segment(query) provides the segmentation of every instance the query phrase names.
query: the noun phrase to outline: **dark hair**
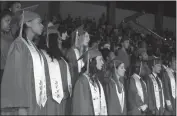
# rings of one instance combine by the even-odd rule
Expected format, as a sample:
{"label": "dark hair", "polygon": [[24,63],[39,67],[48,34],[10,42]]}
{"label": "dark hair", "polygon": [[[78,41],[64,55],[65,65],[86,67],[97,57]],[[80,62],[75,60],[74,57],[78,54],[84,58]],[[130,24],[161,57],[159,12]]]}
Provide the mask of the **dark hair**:
{"label": "dark hair", "polygon": [[[89,69],[90,77],[91,77],[96,73],[98,72],[98,68],[97,70],[96,65],[97,61],[96,63],[96,57],[94,58],[92,58],[90,62],[89,60]],[[86,61],[84,67],[82,68],[82,72],[85,72],[87,69],[87,65],[88,61]]]}
{"label": "dark hair", "polygon": [[0,19],[3,20],[1,19],[7,16],[12,16],[12,12],[8,11],[9,10],[5,10],[0,13]]}
{"label": "dark hair", "polygon": [[58,34],[54,33],[50,34],[49,34],[48,38],[49,36],[48,40],[49,38],[49,47],[48,45],[49,49],[48,47],[47,52],[53,61],[54,57],[55,59],[60,60],[62,56],[67,62],[67,60],[64,56],[61,51],[58,47]]}
{"label": "dark hair", "polygon": [[62,25],[64,26],[60,26],[58,29],[59,33],[60,31],[60,36],[62,36],[62,32],[63,33],[67,32],[67,30],[66,26]]}
{"label": "dark hair", "polygon": [[101,50],[100,50],[102,54],[104,60],[107,61],[107,58],[111,52],[109,49],[105,48]]}
{"label": "dark hair", "polygon": [[21,1],[10,1],[9,3],[8,1],[7,8],[11,8],[12,6],[13,5],[17,3],[20,3],[21,5]]}

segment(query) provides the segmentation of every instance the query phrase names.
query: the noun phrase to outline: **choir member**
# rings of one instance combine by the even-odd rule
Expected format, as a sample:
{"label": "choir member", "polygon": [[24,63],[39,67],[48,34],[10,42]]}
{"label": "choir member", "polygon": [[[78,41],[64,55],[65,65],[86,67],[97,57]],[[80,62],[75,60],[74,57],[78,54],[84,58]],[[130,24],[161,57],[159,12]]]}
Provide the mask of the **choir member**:
{"label": "choir member", "polygon": [[161,69],[161,62],[160,58],[153,56],[151,60],[150,58],[149,65],[151,69],[151,74],[150,74],[148,79],[147,80],[148,96],[149,94],[148,99],[148,105],[149,109],[153,115],[163,115],[164,111],[165,104],[164,97],[164,93],[163,86],[164,86],[161,80],[161,76],[160,78],[159,76]]}
{"label": "choir member", "polygon": [[164,65],[163,64],[163,69],[164,69],[162,73],[163,73],[162,79],[164,86],[163,86],[164,88],[165,102],[166,106],[165,104],[166,108],[165,113],[167,115],[175,115],[176,113],[176,73],[175,75],[176,70],[175,67],[176,63],[175,58],[173,55],[170,61],[170,66],[168,67]]}
{"label": "choir member", "polygon": [[73,100],[72,107],[72,115],[107,115],[107,108],[106,104],[104,91],[102,86],[99,80],[98,79],[98,72],[102,69],[104,62],[103,64],[103,59],[101,53],[97,50],[95,49],[93,49],[89,51],[85,54],[88,54],[88,59],[85,64],[86,64],[83,68],[83,73],[78,79],[75,85],[73,93],[73,97],[72,102]]}
{"label": "choir member", "polygon": [[12,17],[12,13],[8,11],[3,11],[0,15],[1,19],[0,17],[1,21],[1,70],[0,74],[1,72],[0,78],[2,78],[3,73],[6,62],[7,57],[10,46],[14,39],[11,33],[10,24]]}
{"label": "choir member", "polygon": [[33,12],[28,11],[24,11],[22,15],[22,23],[21,25],[19,37],[11,44],[8,55],[7,59],[2,80],[1,89],[1,108],[4,110],[8,110],[8,112],[14,111],[11,115],[14,113],[17,115],[38,115],[40,114],[45,115],[45,105],[47,100],[46,87],[46,63],[43,58],[39,50],[32,41],[35,35],[41,35],[43,29],[43,25],[41,23],[41,19],[39,15]]}
{"label": "choir member", "polygon": [[104,81],[106,81],[104,86],[105,90],[105,93],[107,105],[108,111],[108,115],[127,115],[126,99],[125,88],[123,82],[124,75],[126,70],[125,71],[124,64],[122,61],[114,59],[110,62],[110,66],[111,76]]}
{"label": "choir member", "polygon": [[143,78],[146,72],[145,68],[143,66],[142,61],[136,61],[135,65],[133,67],[133,71],[134,73],[130,79],[130,83],[128,91],[128,114],[133,115],[146,115],[148,110],[148,98],[147,87],[146,83]]}
{"label": "choir member", "polygon": [[78,31],[74,31],[74,33],[76,33],[75,45],[70,49],[68,51],[66,56],[69,62],[71,74],[72,80],[72,84],[74,87],[76,80],[77,82],[77,80],[79,76],[80,71],[81,73],[81,69],[84,65],[84,64],[83,60],[79,60],[77,63],[77,61],[79,58],[84,52],[84,48],[86,48],[87,47],[90,40],[90,38],[88,32],[86,32],[83,30],[83,26],[82,26],[78,28]]}
{"label": "choir member", "polygon": [[71,95],[72,90],[71,85],[71,77],[69,69],[69,65],[68,65],[67,61],[59,48],[61,47],[59,42],[61,38],[60,39],[59,33],[57,30],[57,28],[52,28],[55,26],[52,26],[48,28],[48,43],[48,47],[49,48],[45,47],[47,49],[42,49],[42,52],[47,62],[48,66],[48,78],[45,79],[49,79],[47,81],[47,97],[46,108],[47,106],[46,113],[48,115],[65,115],[69,113],[70,105],[68,105]]}

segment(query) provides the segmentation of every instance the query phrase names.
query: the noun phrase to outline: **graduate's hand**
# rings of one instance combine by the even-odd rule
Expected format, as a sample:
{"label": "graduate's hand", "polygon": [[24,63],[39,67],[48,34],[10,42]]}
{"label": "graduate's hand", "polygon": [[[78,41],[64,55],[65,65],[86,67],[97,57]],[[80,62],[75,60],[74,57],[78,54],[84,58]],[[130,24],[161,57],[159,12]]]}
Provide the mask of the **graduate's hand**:
{"label": "graduate's hand", "polygon": [[19,115],[27,115],[27,110],[24,108],[20,108],[18,112]]}
{"label": "graduate's hand", "polygon": [[148,104],[143,104],[145,105],[140,106],[141,110],[144,111],[146,110],[148,106],[146,105]]}
{"label": "graduate's hand", "polygon": [[167,108],[169,111],[172,111],[172,107],[171,102],[170,100],[166,100]]}

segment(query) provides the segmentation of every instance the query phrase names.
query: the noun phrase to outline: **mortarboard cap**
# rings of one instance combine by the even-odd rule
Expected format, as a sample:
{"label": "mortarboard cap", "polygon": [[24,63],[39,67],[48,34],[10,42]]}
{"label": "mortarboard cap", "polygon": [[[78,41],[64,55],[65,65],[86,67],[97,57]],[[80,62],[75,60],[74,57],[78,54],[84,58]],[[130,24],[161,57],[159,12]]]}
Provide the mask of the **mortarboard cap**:
{"label": "mortarboard cap", "polygon": [[161,58],[154,55],[153,55],[149,57],[149,63],[152,65],[161,64],[162,62],[161,63]]}
{"label": "mortarboard cap", "polygon": [[137,57],[141,55],[142,53],[147,52],[146,48],[140,48],[136,51],[136,55]]}
{"label": "mortarboard cap", "polygon": [[[28,14],[28,12],[34,12],[38,8],[39,5],[33,5],[33,6],[26,7],[16,12],[16,14],[12,17],[11,24],[16,24],[17,22],[19,22],[23,13],[23,11],[25,11],[27,16],[24,16],[24,18],[27,17],[26,19],[29,19],[30,16],[31,14]],[[26,20],[24,19],[24,21]],[[29,11],[27,12],[27,11]],[[24,14],[25,15],[25,13]]]}
{"label": "mortarboard cap", "polygon": [[120,67],[118,66],[124,62],[118,59],[120,58],[115,57],[115,58],[108,62],[110,68],[112,69],[116,67]]}
{"label": "mortarboard cap", "polygon": [[[94,56],[96,57],[94,54],[95,54],[93,51],[98,51],[97,53],[99,54],[101,54],[101,52],[99,52],[99,50],[98,50],[98,43],[94,46],[90,48],[87,51],[84,52],[83,55],[78,59],[78,62],[80,59],[84,58],[85,56],[88,55],[88,53],[90,54],[90,53],[93,54],[92,56],[89,57],[89,59],[91,59],[94,58]],[[93,52],[93,53],[92,53]],[[99,52],[99,53],[98,52]],[[101,56],[102,56],[102,55]]]}

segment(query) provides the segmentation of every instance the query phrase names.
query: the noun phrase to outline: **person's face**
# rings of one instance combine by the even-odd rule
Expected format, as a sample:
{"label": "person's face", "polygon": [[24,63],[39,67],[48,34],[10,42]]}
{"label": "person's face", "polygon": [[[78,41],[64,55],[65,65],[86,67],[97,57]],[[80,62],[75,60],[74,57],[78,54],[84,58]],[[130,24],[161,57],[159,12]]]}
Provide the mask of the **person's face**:
{"label": "person's face", "polygon": [[21,10],[21,4],[19,3],[15,3],[11,6],[10,10],[14,13],[15,13],[20,10]]}
{"label": "person's face", "polygon": [[63,33],[62,34],[62,40],[66,40],[67,35],[68,37],[67,31]]}
{"label": "person's face", "polygon": [[147,61],[148,60],[148,56],[146,52],[143,52],[142,55],[142,59]]}
{"label": "person's face", "polygon": [[153,71],[158,74],[160,73],[161,69],[161,64],[155,64],[154,68],[153,66]]}
{"label": "person's face", "polygon": [[125,71],[126,71],[124,67],[124,63],[120,64],[120,65],[116,71],[117,75],[120,75],[118,76],[123,77],[125,73]]}
{"label": "person's face", "polygon": [[86,32],[83,39],[83,44],[84,46],[88,46],[90,39],[89,34]]}
{"label": "person's face", "polygon": [[41,20],[40,18],[37,18],[31,21],[32,22],[27,22],[27,24],[30,28],[31,27],[32,30],[35,34],[40,35],[42,34],[44,26],[42,25]]}
{"label": "person's face", "polygon": [[110,52],[109,56],[109,60],[113,60],[115,58],[115,54],[112,52]]}
{"label": "person's face", "polygon": [[126,49],[128,49],[129,45],[129,40],[127,40],[123,42],[123,47]]}
{"label": "person's face", "polygon": [[97,56],[96,59],[96,66],[98,70],[101,70],[103,66],[104,63],[103,60],[102,56]]}
{"label": "person's face", "polygon": [[7,15],[1,19],[1,30],[7,32],[11,31],[10,30],[10,23],[12,19],[12,17],[8,15]]}

